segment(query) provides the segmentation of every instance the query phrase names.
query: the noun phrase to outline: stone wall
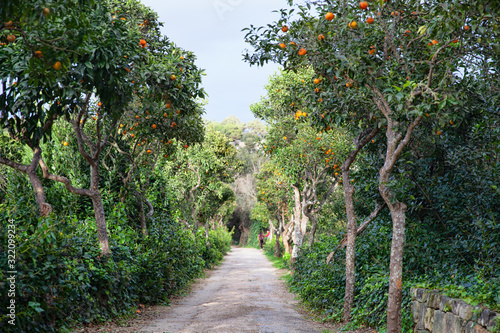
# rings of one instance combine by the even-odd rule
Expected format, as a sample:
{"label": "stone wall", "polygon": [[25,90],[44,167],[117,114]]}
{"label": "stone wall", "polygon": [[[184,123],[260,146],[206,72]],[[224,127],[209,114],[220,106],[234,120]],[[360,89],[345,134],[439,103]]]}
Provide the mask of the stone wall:
{"label": "stone wall", "polygon": [[500,332],[500,328],[494,328],[498,324],[500,327],[500,317],[498,313],[476,306],[472,306],[461,300],[441,295],[434,291],[423,289],[411,289],[413,319],[415,323],[414,333],[419,333],[429,332],[438,333],[477,333]]}

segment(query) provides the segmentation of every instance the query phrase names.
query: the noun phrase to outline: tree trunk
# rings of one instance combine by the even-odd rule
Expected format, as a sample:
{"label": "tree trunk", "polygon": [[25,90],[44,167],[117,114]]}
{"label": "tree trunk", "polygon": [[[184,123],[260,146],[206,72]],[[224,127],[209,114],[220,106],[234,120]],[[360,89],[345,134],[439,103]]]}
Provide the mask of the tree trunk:
{"label": "tree trunk", "polygon": [[346,279],[344,303],[343,314],[343,321],[347,323],[350,319],[350,314],[354,300],[355,284],[355,249],[357,229],[357,225],[355,216],[353,200],[354,188],[349,179],[349,169],[343,170],[343,171],[345,204],[347,216],[347,233],[346,262]]}
{"label": "tree trunk", "polygon": [[294,239],[293,248],[291,258],[291,263],[294,263],[298,255],[300,248],[303,244],[304,235],[302,232],[301,214],[302,208],[299,189],[296,186],[292,185],[294,192],[295,207],[294,208]]}
{"label": "tree trunk", "polygon": [[140,197],[138,201],[139,205],[139,215],[141,230],[143,234],[143,235],[147,236],[148,234],[146,223],[146,219],[144,209],[144,204],[141,198]]}
{"label": "tree trunk", "polygon": [[39,162],[41,158],[41,149],[38,147],[33,150],[34,154],[30,165],[26,165],[14,162],[4,158],[0,156],[0,163],[8,166],[16,170],[27,174],[35,194],[35,199],[39,208],[39,215],[42,217],[48,216],[52,211],[51,205],[47,203],[44,193],[43,186],[36,172]]}
{"label": "tree trunk", "polygon": [[109,246],[108,234],[105,216],[105,213],[99,188],[99,180],[100,180],[98,159],[96,160],[98,161],[91,165],[91,184],[90,188],[93,193],[91,197],[93,204],[95,214],[97,229],[98,239],[103,256],[110,256],[111,252]]}
{"label": "tree trunk", "polygon": [[102,202],[101,196],[98,191],[94,196],[91,197],[95,214],[97,229],[98,240],[100,244],[101,251],[104,256],[110,256],[111,252],[110,252],[108,236],[107,228],[104,209]]}
{"label": "tree trunk", "polygon": [[286,225],[284,225],[282,234],[282,238],[285,250],[286,253],[291,254],[292,252],[292,239],[291,235],[293,231],[293,227],[294,221],[293,217],[292,217],[290,222]]}
{"label": "tree trunk", "polygon": [[400,333],[401,331],[402,284],[402,278],[403,256],[405,240],[405,214],[407,207],[404,203],[399,202],[393,205],[392,204],[391,214],[393,226],[393,233],[391,246],[390,271],[389,292],[387,314],[387,333]]}
{"label": "tree trunk", "polygon": [[317,219],[312,215],[310,215],[310,220],[311,218],[312,224],[311,229],[309,235],[309,247],[313,247],[312,246],[314,242],[316,229],[317,229]]}

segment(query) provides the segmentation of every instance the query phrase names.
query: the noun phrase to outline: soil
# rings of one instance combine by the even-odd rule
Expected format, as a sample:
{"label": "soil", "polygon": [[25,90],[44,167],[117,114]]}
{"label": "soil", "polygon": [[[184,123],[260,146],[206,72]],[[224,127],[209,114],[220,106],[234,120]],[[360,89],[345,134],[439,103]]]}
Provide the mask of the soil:
{"label": "soil", "polygon": [[[156,306],[144,309],[139,309],[140,313],[131,321],[119,324],[115,323],[97,327],[89,327],[76,331],[88,333],[103,332],[127,333],[134,332],[215,332],[219,333],[232,332],[287,333],[298,332],[338,332],[339,325],[326,324],[314,322],[300,306],[300,302],[287,289],[280,277],[284,272],[273,267],[261,251],[256,249],[233,247],[231,252],[226,256],[224,262],[216,269],[208,272],[208,278],[201,279],[194,283],[190,292],[186,297],[172,301],[171,306]],[[376,331],[369,329],[361,329],[353,332],[371,333]]]}

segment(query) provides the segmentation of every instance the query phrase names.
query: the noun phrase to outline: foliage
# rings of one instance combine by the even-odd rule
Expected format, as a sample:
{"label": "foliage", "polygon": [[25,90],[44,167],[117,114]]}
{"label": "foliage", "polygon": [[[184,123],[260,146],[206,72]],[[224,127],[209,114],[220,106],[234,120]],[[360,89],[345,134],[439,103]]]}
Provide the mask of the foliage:
{"label": "foliage", "polygon": [[[76,216],[39,218],[25,211],[9,209],[2,203],[2,221],[13,220],[16,226],[17,264],[16,330],[38,332],[58,331],[78,323],[101,322],[117,316],[130,315],[139,304],[168,303],[168,298],[184,289],[193,279],[202,275],[205,268],[217,264],[229,249],[231,235],[222,229],[211,231],[208,246],[203,234],[194,237],[190,231],[184,230],[176,223],[167,218],[155,221],[150,227],[149,237],[142,238],[131,228],[127,226],[125,208],[119,204],[110,215],[112,257],[107,260],[100,256],[99,247],[94,237],[95,222],[90,218],[79,220]],[[7,266],[6,232],[0,238],[1,249],[0,261],[2,265]],[[2,307],[8,303],[6,276],[1,272]],[[3,329],[10,331],[4,316],[2,320]]]}

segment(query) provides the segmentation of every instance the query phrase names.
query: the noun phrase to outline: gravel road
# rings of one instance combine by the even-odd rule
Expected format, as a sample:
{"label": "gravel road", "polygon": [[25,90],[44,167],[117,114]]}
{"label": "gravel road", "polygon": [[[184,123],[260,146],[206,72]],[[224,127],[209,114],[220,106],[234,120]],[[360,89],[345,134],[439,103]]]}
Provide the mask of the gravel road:
{"label": "gravel road", "polygon": [[[83,333],[111,332],[116,333],[163,332],[237,333],[241,332],[276,333],[308,333],[312,332],[331,333],[336,332],[341,325],[321,324],[307,319],[298,311],[299,303],[279,278],[283,272],[275,268],[259,249],[233,247],[231,252],[226,256],[224,262],[216,269],[208,272],[208,278],[198,280],[192,287],[188,295],[172,302],[171,306],[156,306],[143,310],[134,320],[124,323],[111,323],[101,326],[88,327],[74,332]],[[372,333],[377,331],[369,329],[359,329],[351,333]]]}
{"label": "gravel road", "polygon": [[279,278],[279,273],[259,250],[255,249],[234,247],[220,267],[213,271],[209,278],[202,280],[195,284],[190,295],[184,298],[177,304],[167,308],[162,316],[139,328],[139,332],[271,332],[275,333],[288,332],[321,332],[324,326],[306,320],[296,310],[298,303],[286,289],[283,283]]}

